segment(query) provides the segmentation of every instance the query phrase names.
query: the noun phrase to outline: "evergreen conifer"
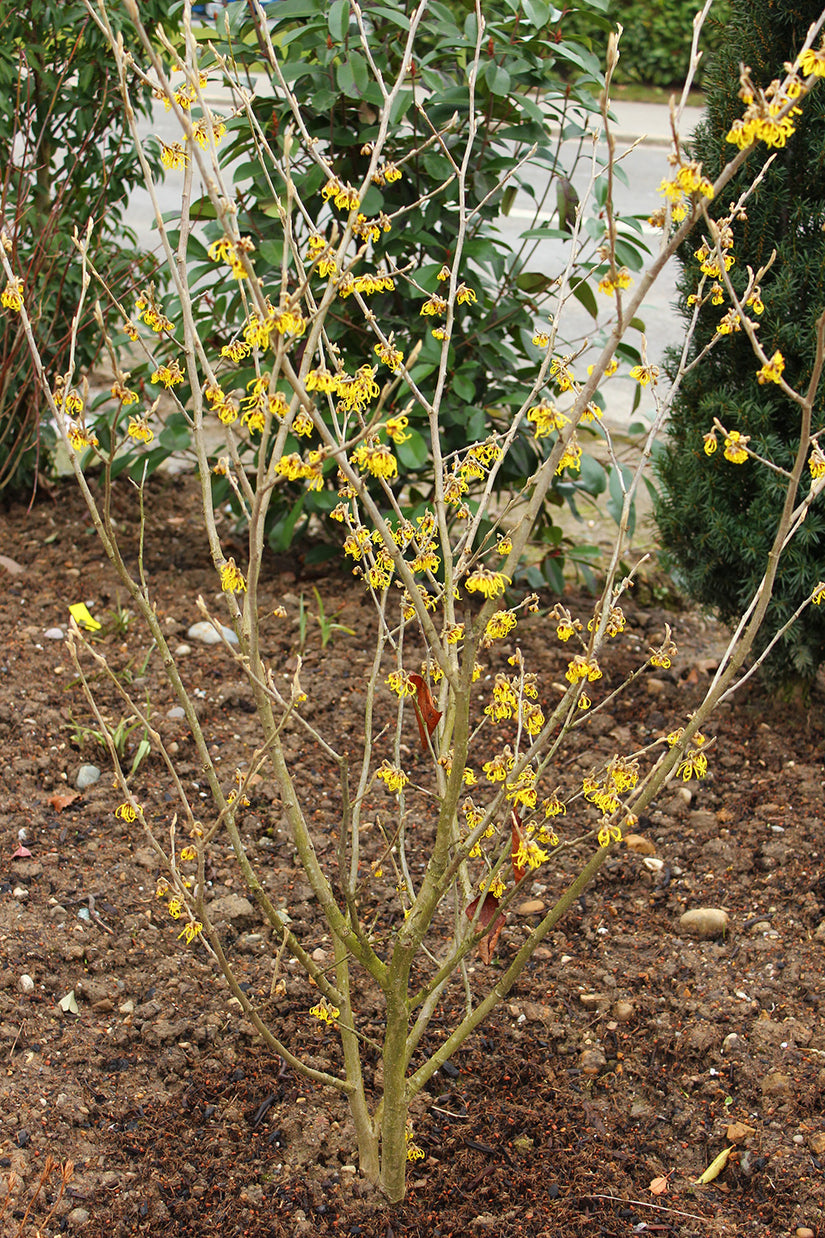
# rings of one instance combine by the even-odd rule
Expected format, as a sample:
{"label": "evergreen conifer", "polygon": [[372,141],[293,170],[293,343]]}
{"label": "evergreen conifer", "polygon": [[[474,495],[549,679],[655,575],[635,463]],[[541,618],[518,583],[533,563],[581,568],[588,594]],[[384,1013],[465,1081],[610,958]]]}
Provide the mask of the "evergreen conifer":
{"label": "evergreen conifer", "polygon": [[[762,577],[785,491],[784,477],[751,459],[742,466],[729,462],[720,451],[709,458],[703,451],[703,439],[717,417],[724,426],[750,436],[751,449],[783,468],[791,468],[798,443],[799,411],[773,383],[757,383],[759,364],[743,331],[720,340],[684,379],[667,426],[668,439],[657,466],[662,489],[655,510],[666,562],[682,589],[726,620],[735,620],[750,601]],[[819,83],[803,101],[795,132],[785,147],[773,152],[760,142],[708,212],[713,218],[723,215],[770,157],[774,160],[747,206],[747,219],[734,225],[732,282],[739,294],[746,287],[748,266],[758,270],[776,249],[776,260],[763,283],[759,338],[768,357],[779,349],[786,361],[784,378],[799,391],[807,389],[815,351],[814,322],[825,306],[825,90]],[[763,89],[783,74],[823,9],[821,0],[733,0],[728,36],[707,75],[707,116],[694,138],[692,153],[713,181],[735,150],[725,139],[733,121],[745,111],[735,92],[741,63],[750,68],[753,82]],[[762,650],[825,575],[825,507],[817,501],[781,561],[769,613],[760,635]],[[825,607],[810,606],[772,652],[764,667],[767,678],[790,685],[810,683],[825,657]],[[700,224],[680,251],[679,295],[688,320],[687,297],[697,289],[701,273],[695,255],[704,232]],[[711,340],[728,305],[714,306],[708,298],[702,305],[688,360],[692,360]],[[824,422],[825,394],[821,385],[813,423],[815,430]],[[675,373],[678,359],[672,354],[668,368]]]}

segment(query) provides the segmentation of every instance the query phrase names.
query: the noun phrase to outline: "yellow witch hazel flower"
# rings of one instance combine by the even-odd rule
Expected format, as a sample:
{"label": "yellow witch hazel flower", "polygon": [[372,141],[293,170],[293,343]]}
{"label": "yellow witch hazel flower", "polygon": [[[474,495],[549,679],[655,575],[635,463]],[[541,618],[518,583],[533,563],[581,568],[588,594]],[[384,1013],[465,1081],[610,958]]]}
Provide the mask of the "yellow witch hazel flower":
{"label": "yellow witch hazel flower", "polygon": [[402,670],[397,670],[389,673],[385,681],[392,691],[400,697],[412,697],[416,695],[417,691],[416,686],[411,679],[409,673]]}
{"label": "yellow witch hazel flower", "polygon": [[672,659],[678,652],[677,647],[672,638],[670,626],[665,624],[665,638],[661,645],[651,650],[650,655],[650,665],[656,667],[663,669],[669,669],[672,664]]}
{"label": "yellow witch hazel flower", "polygon": [[161,164],[166,168],[170,170],[175,170],[183,168],[187,165],[189,157],[182,144],[177,142],[170,145],[166,143],[161,139],[159,139],[161,150]]}
{"label": "yellow witch hazel flower", "polygon": [[394,346],[394,337],[391,333],[386,343],[380,341],[374,345],[374,351],[384,363],[389,367],[392,372],[395,372],[403,362],[403,355],[401,351]]}
{"label": "yellow witch hazel flower", "polygon": [[808,461],[810,471],[812,478],[817,479],[821,478],[825,476],[825,454],[819,444],[815,443]]}
{"label": "yellow witch hazel flower", "polygon": [[385,759],[376,772],[376,777],[384,782],[388,790],[395,793],[402,791],[409,781],[408,775],[398,767],[392,765]]}
{"label": "yellow witch hazel flower", "polygon": [[387,445],[374,440],[369,440],[357,447],[352,454],[352,460],[362,472],[367,472],[373,476],[386,480],[396,477],[398,473],[397,461]]}
{"label": "yellow witch hazel flower", "polygon": [[310,1009],[309,1013],[322,1022],[333,1025],[340,1014],[340,1010],[329,1002],[325,997],[322,997],[317,1004]]}
{"label": "yellow witch hazel flower", "polygon": [[569,419],[563,414],[551,403],[544,398],[538,404],[527,410],[526,419],[534,424],[534,437],[538,439],[545,437],[552,432],[561,430],[569,423]]}
{"label": "yellow witch hazel flower", "polygon": [[131,417],[129,421],[127,432],[128,436],[137,441],[146,444],[152,442],[155,436],[153,431],[144,418]]}
{"label": "yellow witch hazel flower", "polygon": [[162,384],[166,389],[170,389],[174,386],[181,384],[184,380],[184,374],[177,359],[174,359],[167,364],[160,365],[153,373],[150,380],[153,384]]}
{"label": "yellow witch hazel flower", "polygon": [[505,638],[517,625],[517,617],[512,611],[500,610],[493,613],[486,626],[484,640],[489,641]]}
{"label": "yellow witch hazel flower", "polygon": [[236,564],[234,558],[230,558],[221,568],[220,573],[221,587],[224,592],[235,593],[246,592],[247,586],[244,576]]}
{"label": "yellow witch hazel flower", "polygon": [[773,355],[760,369],[757,374],[757,380],[760,385],[767,383],[780,383],[785,366],[785,361],[781,351],[776,351]]}
{"label": "yellow witch hazel flower", "polygon": [[565,642],[578,631],[582,631],[582,625],[578,620],[574,620],[569,610],[560,603],[557,603],[547,617],[557,624],[556,633],[559,640]]}
{"label": "yellow witch hazel flower", "polygon": [[621,841],[622,835],[620,826],[607,822],[602,824],[598,834],[598,842],[600,847],[607,847],[611,841]]}
{"label": "yellow witch hazel flower", "polygon": [[638,381],[641,386],[645,387],[651,384],[656,387],[658,381],[659,369],[655,366],[645,364],[641,364],[631,368],[630,372],[630,377]]}
{"label": "yellow witch hazel flower", "polygon": [[[124,405],[128,405],[139,402],[139,397],[137,393],[125,386],[123,382],[116,380],[112,385],[110,389],[112,396]],[[128,375],[121,376],[125,379]]]}
{"label": "yellow witch hazel flower", "polygon": [[504,781],[514,762],[512,750],[507,744],[501,752],[484,764],[482,768],[488,780],[492,782]]}
{"label": "yellow witch hazel flower", "polygon": [[676,774],[685,781],[689,781],[694,777],[701,780],[707,775],[708,763],[706,754],[701,751],[691,750],[678,766]]}
{"label": "yellow witch hazel flower", "polygon": [[194,939],[202,932],[203,926],[200,921],[190,920],[178,936],[178,940],[183,937],[187,946],[191,944]]}
{"label": "yellow witch hazel flower", "polygon": [[582,450],[574,432],[569,441],[565,445],[561,456],[556,467],[556,474],[560,475],[566,467],[575,473],[580,470]]}
{"label": "yellow witch hazel flower", "polygon": [[400,414],[388,418],[384,424],[384,429],[387,435],[392,441],[398,445],[405,443],[412,438],[412,434],[407,432],[407,427],[409,423],[408,417],[404,414]]}
{"label": "yellow witch hazel flower", "polygon": [[466,578],[465,585],[468,592],[478,592],[488,598],[494,598],[502,595],[510,582],[510,578],[499,572],[494,572],[481,564]]}
{"label": "yellow witch hazel flower", "polygon": [[569,682],[575,684],[583,681],[594,682],[602,677],[602,672],[596,660],[589,660],[582,655],[576,655],[568,665],[568,669],[565,676]]}
{"label": "yellow witch hazel flower", "polygon": [[17,277],[11,277],[7,282],[2,294],[0,294],[0,303],[5,308],[18,313],[23,309],[23,285],[21,280]]}
{"label": "yellow witch hazel flower", "polygon": [[623,267],[619,270],[614,270],[605,275],[598,285],[598,290],[609,296],[613,296],[617,290],[622,290],[627,289],[632,286],[632,278],[627,267]]}
{"label": "yellow witch hazel flower", "polygon": [[724,457],[733,464],[742,464],[746,462],[748,458],[748,451],[745,449],[750,438],[737,431],[732,431],[725,437],[724,448]]}
{"label": "yellow witch hazel flower", "polygon": [[69,442],[75,451],[82,451],[88,448],[99,448],[99,442],[96,436],[85,427],[72,422],[67,425],[66,433]]}
{"label": "yellow witch hazel flower", "polygon": [[825,39],[818,50],[809,49],[802,53],[799,59],[799,71],[806,76],[813,75],[819,77],[825,77]]}

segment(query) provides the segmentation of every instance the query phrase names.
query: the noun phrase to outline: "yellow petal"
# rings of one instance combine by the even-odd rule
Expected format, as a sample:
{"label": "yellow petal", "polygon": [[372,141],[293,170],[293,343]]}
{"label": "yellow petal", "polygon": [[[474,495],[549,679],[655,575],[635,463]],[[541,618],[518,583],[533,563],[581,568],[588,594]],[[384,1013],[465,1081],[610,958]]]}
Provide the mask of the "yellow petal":
{"label": "yellow petal", "polygon": [[734,1151],[734,1147],[730,1146],[722,1151],[712,1162],[698,1179],[696,1180],[697,1184],[707,1184],[714,1180],[722,1171],[726,1166],[731,1153]]}

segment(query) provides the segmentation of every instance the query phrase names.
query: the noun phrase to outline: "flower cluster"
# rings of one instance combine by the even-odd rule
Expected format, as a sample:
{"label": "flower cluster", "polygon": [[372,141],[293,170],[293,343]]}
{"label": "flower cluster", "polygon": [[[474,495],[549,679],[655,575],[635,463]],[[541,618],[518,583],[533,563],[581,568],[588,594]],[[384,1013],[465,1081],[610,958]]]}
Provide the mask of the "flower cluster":
{"label": "flower cluster", "polygon": [[[775,78],[764,91],[756,88],[751,79],[749,69],[744,68],[740,79],[741,85],[739,96],[747,107],[744,116],[734,122],[725,139],[742,151],[760,140],[773,149],[784,147],[795,131],[796,121],[801,114],[801,109],[793,104],[793,100],[800,98],[805,88],[794,71],[782,82]],[[800,63],[811,65],[818,64],[818,54],[803,53]]]}
{"label": "flower cluster", "polygon": [[317,1004],[310,1009],[309,1013],[313,1015],[318,1020],[329,1025],[333,1025],[340,1015],[340,1010],[322,997]]}

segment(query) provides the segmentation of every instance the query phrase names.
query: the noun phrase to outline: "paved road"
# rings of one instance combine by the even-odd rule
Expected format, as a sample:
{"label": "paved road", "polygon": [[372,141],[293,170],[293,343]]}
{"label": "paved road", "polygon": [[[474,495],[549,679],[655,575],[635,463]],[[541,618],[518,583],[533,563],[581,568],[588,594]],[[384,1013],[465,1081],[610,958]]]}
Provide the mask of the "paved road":
{"label": "paved road", "polygon": [[[668,171],[669,116],[666,108],[660,106],[622,103],[615,108],[619,149],[637,143],[622,161],[628,183],[616,182],[615,199],[618,212],[647,216],[660,202],[657,186]],[[646,323],[649,360],[659,363],[667,346],[680,341],[681,322],[673,307],[675,274],[671,262],[652,291],[641,316]],[[158,243],[148,193],[137,190],[131,199],[127,222],[137,232],[141,245],[152,248]],[[507,219],[502,221],[502,232],[514,247],[521,245],[521,233],[534,224],[534,204],[526,193],[520,192]],[[611,383],[608,414],[614,425],[625,425],[630,417],[636,386],[635,381],[617,376]],[[530,267],[551,274],[562,271],[566,258],[565,245],[556,241],[539,241]],[[574,302],[565,321],[565,333],[570,342],[598,335],[591,317]],[[176,118],[158,103],[151,122],[143,122],[143,134],[153,133],[170,143],[178,139]],[[170,173],[160,192],[163,210],[175,209],[180,174]],[[589,164],[583,159],[572,179],[579,192],[583,194],[589,178]],[[555,193],[551,187],[545,210],[538,216],[538,224],[552,222]],[[536,198],[540,201],[547,184],[547,173],[538,169],[534,179]],[[697,109],[687,109],[682,132],[690,133],[700,115]],[[661,234],[644,224],[644,240],[654,252]],[[653,407],[650,392],[643,393],[642,410]],[[609,313],[609,301],[600,295],[599,300]],[[605,146],[597,147],[597,156],[604,158]],[[563,152],[561,165],[570,166]],[[638,345],[638,334],[628,338]],[[573,154],[572,144],[568,144],[571,162]]]}

